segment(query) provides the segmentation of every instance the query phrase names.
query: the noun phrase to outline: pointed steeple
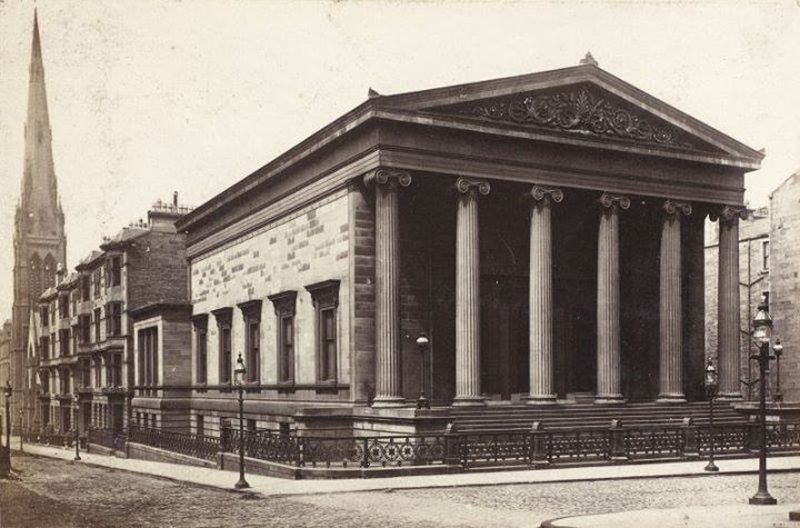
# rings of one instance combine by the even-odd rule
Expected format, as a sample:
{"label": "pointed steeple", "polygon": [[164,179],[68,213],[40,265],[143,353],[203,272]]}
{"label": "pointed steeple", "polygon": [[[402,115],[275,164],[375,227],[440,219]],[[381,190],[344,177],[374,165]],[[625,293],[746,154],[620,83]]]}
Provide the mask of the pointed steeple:
{"label": "pointed steeple", "polygon": [[29,73],[29,86],[27,116],[25,127],[25,159],[20,202],[21,216],[28,235],[50,237],[63,235],[63,217],[60,212],[52,150],[52,140],[47,99],[38,14],[35,9]]}
{"label": "pointed steeple", "polygon": [[[26,386],[26,358],[31,316],[37,308],[39,296],[46,289],[54,284],[56,263],[66,261],[66,237],[64,231],[64,217],[59,203],[53,159],[51,135],[46,91],[38,13],[34,13],[27,115],[25,126],[25,147],[24,170],[22,177],[22,190],[15,217],[14,248],[14,302],[12,310],[12,341],[9,357],[11,386],[22,388]],[[13,413],[22,412],[23,398],[15,398],[12,402]],[[27,401],[24,405],[33,409],[35,401]]]}

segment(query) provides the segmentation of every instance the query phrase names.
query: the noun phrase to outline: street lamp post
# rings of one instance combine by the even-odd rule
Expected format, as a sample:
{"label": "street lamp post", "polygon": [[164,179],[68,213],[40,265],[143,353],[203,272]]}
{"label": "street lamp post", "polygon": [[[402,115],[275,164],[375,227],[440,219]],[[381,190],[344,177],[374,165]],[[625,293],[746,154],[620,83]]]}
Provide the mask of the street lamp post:
{"label": "street lamp post", "polygon": [[243,386],[246,370],[241,353],[239,353],[234,371],[238,393],[239,425],[239,479],[235,486],[238,489],[243,489],[251,487],[245,479],[244,440],[243,396],[244,388]]}
{"label": "street lamp post", "polygon": [[420,391],[416,406],[417,409],[430,409],[430,401],[426,396],[424,391],[425,377],[426,372],[425,365],[425,355],[430,343],[429,338],[424,334],[420,334],[416,340],[416,344],[420,352]]}
{"label": "street lamp post", "polygon": [[718,388],[718,374],[712,360],[709,358],[705,371],[705,377],[704,382],[706,395],[709,403],[709,427],[710,449],[708,462],[704,469],[710,472],[717,472],[719,469],[714,462],[715,450],[715,437],[713,416],[713,401]]}
{"label": "street lamp post", "polygon": [[79,395],[76,389],[73,396],[75,408],[74,433],[75,453],[74,460],[79,461],[81,460],[79,448],[79,444],[80,436],[79,432],[80,422],[80,416]]}
{"label": "street lamp post", "polygon": [[769,494],[767,487],[767,472],[766,468],[767,456],[766,411],[766,379],[769,361],[775,357],[769,354],[772,319],[768,311],[766,300],[763,296],[761,302],[758,307],[758,311],[753,321],[754,332],[753,337],[759,345],[759,353],[750,357],[757,360],[759,365],[760,395],[759,394],[760,436],[759,469],[758,474],[759,480],[757,493],[749,499],[749,503],[755,505],[773,505],[777,503],[776,499]]}
{"label": "street lamp post", "polygon": [[774,401],[778,402],[782,402],[782,395],[780,387],[781,378],[780,363],[781,358],[783,351],[783,347],[780,341],[780,339],[776,339],[775,346],[774,344],[773,349],[776,361],[776,388],[775,392],[773,396]]}
{"label": "street lamp post", "polygon": [[4,389],[5,403],[6,436],[6,445],[9,451],[9,457],[11,447],[10,440],[11,428],[10,405],[13,390],[9,379]]}
{"label": "street lamp post", "polygon": [[18,427],[20,439],[20,453],[24,452],[23,445],[24,436],[23,425],[23,418],[24,412],[21,408],[18,413],[19,415],[19,427]]}

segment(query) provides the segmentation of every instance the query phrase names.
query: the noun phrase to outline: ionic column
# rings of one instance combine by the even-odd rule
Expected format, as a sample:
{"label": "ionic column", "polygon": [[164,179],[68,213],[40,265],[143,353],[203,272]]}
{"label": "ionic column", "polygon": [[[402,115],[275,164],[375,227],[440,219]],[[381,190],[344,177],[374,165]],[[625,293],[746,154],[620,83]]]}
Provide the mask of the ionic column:
{"label": "ionic column", "polygon": [[624,400],[621,389],[619,279],[619,228],[618,209],[628,210],[631,201],[628,197],[603,193],[600,198],[602,208],[599,225],[598,248],[597,334],[597,393],[595,403],[619,403]]}
{"label": "ionic column", "polygon": [[556,399],[554,387],[553,342],[553,316],[551,218],[551,202],[560,203],[563,199],[563,192],[559,189],[549,189],[537,185],[532,188],[529,194],[532,199],[530,222],[529,302],[529,369],[530,389],[527,404],[541,404],[554,403]]}
{"label": "ionic column", "polygon": [[718,309],[718,356],[720,387],[719,399],[736,400],[742,399],[740,379],[740,306],[739,283],[739,219],[747,218],[747,210],[743,207],[725,206],[719,214],[712,215],[712,220],[719,219]]}
{"label": "ionic column", "polygon": [[398,188],[410,186],[411,177],[408,172],[389,169],[378,169],[364,176],[365,185],[375,184],[375,316],[376,338],[376,394],[372,405],[376,407],[398,406],[404,404],[401,388],[399,264],[399,221]]}
{"label": "ionic column", "polygon": [[659,313],[660,331],[659,335],[660,351],[659,375],[660,387],[658,402],[686,402],[682,386],[682,310],[681,290],[681,215],[690,215],[692,210],[691,204],[666,200],[662,207],[663,213],[660,248],[660,284]]}
{"label": "ionic column", "polygon": [[491,188],[489,182],[464,178],[458,178],[456,188],[459,194],[457,212],[456,241],[456,392],[453,405],[474,405],[486,403],[480,392],[480,278],[478,200],[478,194],[488,195]]}

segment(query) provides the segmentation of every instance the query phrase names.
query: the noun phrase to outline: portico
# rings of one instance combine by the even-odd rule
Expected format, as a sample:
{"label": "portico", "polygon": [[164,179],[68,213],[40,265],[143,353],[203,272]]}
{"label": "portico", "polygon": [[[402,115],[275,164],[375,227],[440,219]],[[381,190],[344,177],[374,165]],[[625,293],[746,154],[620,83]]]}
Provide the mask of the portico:
{"label": "portico", "polygon": [[[735,232],[744,171],[757,167],[761,155],[642,93],[625,93],[631,88],[589,63],[577,68],[551,72],[542,91],[516,86],[510,96],[483,98],[483,93],[502,93],[503,80],[440,90],[377,99],[387,111],[395,105],[414,108],[414,116],[387,127],[398,146],[381,146],[381,166],[368,174],[389,174],[404,186],[392,185],[393,213],[386,214],[384,191],[366,189],[365,200],[375,200],[376,266],[376,406],[387,405],[380,387],[406,387],[392,396],[394,406],[413,396],[420,362],[411,352],[397,354],[395,344],[411,340],[410,328],[422,327],[432,338],[431,390],[435,403],[458,406],[487,404],[487,400],[519,400],[534,405],[590,399],[599,405],[635,401],[682,403],[701,395],[703,355],[703,322],[692,320],[703,308],[703,219],[721,217],[725,232]],[[730,274],[720,273],[720,364],[725,398],[739,398],[736,307],[737,244],[726,244],[722,234],[719,266]],[[420,103],[442,98],[433,108],[417,108]],[[447,105],[447,101],[474,98],[474,102]],[[424,129],[425,139],[411,132]]]}

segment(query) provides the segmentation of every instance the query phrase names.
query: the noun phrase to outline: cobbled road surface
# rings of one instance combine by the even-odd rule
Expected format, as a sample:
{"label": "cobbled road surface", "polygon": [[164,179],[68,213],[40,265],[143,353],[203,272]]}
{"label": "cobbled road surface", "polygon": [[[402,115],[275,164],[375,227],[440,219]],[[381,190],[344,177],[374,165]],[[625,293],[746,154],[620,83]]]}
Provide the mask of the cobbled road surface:
{"label": "cobbled road surface", "polygon": [[[563,516],[651,508],[735,504],[742,504],[756,491],[755,475],[734,476],[716,475],[692,478],[673,478],[521,485],[510,485],[294,496],[289,498],[265,498],[249,493],[230,492],[78,463],[29,456],[15,457],[13,465],[21,479],[14,481],[0,481],[0,527],[61,528],[238,527],[342,527],[417,528],[453,526],[478,527],[537,527],[542,520]],[[769,475],[770,492],[782,502],[800,502],[800,472]]]}

